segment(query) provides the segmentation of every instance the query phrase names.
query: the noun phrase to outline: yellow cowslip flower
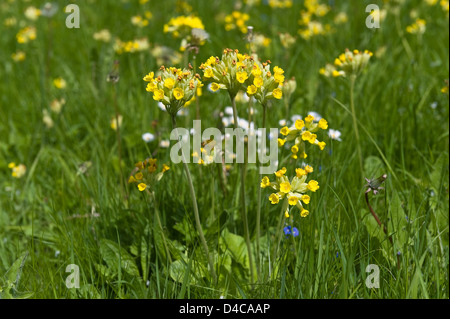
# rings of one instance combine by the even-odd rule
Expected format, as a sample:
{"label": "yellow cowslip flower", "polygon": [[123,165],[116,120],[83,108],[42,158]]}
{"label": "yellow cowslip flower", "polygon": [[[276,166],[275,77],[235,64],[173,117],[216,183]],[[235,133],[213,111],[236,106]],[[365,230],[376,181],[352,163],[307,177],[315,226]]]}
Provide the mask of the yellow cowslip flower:
{"label": "yellow cowslip flower", "polygon": [[[310,196],[304,193],[311,191],[315,192],[319,188],[317,182],[312,180],[307,183],[307,174],[306,170],[300,168],[296,169],[296,175],[290,180],[285,176],[286,170],[284,167],[282,170],[275,172],[276,180],[271,183],[268,177],[264,177],[261,182],[261,188],[268,188],[273,190],[273,193],[269,197],[269,201],[274,204],[282,203],[282,211],[285,215],[286,219],[289,215],[289,206],[296,206],[304,217],[310,213],[302,206],[310,203]],[[284,171],[281,175],[280,171]]]}
{"label": "yellow cowslip flower", "polygon": [[297,154],[299,151],[299,149],[297,145],[293,145],[291,148],[291,152],[295,154]]}
{"label": "yellow cowslip flower", "polygon": [[158,89],[153,91],[153,99],[157,101],[161,101],[165,97],[164,90],[162,89]]}
{"label": "yellow cowslip flower", "polygon": [[294,196],[290,196],[288,199],[289,205],[294,206],[297,204],[299,200],[298,197]]}
{"label": "yellow cowslip flower", "polygon": [[211,90],[214,92],[218,91],[221,87],[220,84],[216,83],[212,83],[211,86]]}
{"label": "yellow cowslip flower", "polygon": [[277,73],[275,73],[274,78],[277,83],[284,83],[285,78],[284,75]]}
{"label": "yellow cowslip flower", "polygon": [[145,76],[144,76],[143,80],[147,82],[152,82],[154,79],[154,72],[150,72]]}
{"label": "yellow cowslip flower", "polygon": [[366,67],[370,59],[373,55],[373,53],[367,50],[362,51],[356,50],[351,51],[347,49],[344,53],[340,54],[334,61],[334,65],[328,63],[325,68],[319,69],[321,74],[327,77],[357,77]]}
{"label": "yellow cowslip flower", "polygon": [[254,86],[257,88],[261,88],[264,83],[264,81],[262,77],[260,76],[257,77],[256,76],[253,82]]}
{"label": "yellow cowslip flower", "polygon": [[295,128],[298,130],[302,130],[305,125],[304,121],[300,119],[299,119],[297,120],[296,120],[295,124]]}
{"label": "yellow cowslip flower", "polygon": [[273,93],[273,97],[277,99],[281,99],[282,97],[282,90],[278,88],[277,88],[271,93]]}
{"label": "yellow cowslip flower", "polygon": [[276,172],[275,171],[275,175],[278,177],[282,177],[286,172],[287,170],[284,166],[283,168],[279,170]]}
{"label": "yellow cowslip flower", "polygon": [[285,144],[286,140],[284,139],[278,138],[277,142],[278,140],[278,146],[281,147]]}
{"label": "yellow cowslip flower", "polygon": [[296,176],[299,178],[303,176],[307,175],[307,174],[306,170],[301,168],[298,168],[294,171],[296,171]]}
{"label": "yellow cowslip flower", "polygon": [[285,136],[287,136],[290,132],[289,128],[286,126],[284,127],[280,130],[280,133]]}
{"label": "yellow cowslip flower", "polygon": [[305,204],[309,204],[310,200],[310,196],[306,195],[302,195],[301,199]]}
{"label": "yellow cowslip flower", "polygon": [[323,118],[319,120],[318,125],[319,128],[325,130],[328,128],[328,122],[324,119]]}
{"label": "yellow cowslip flower", "polygon": [[250,85],[247,89],[247,94],[250,95],[254,95],[257,91],[257,87],[254,85]]}
{"label": "yellow cowslip flower", "polygon": [[169,89],[173,89],[173,88],[175,84],[175,80],[172,78],[168,78],[166,79],[165,79],[164,83],[164,87],[168,88]]}
{"label": "yellow cowslip flower", "polygon": [[162,171],[163,173],[169,170],[170,168],[168,165],[164,164],[163,165]]}
{"label": "yellow cowslip flower", "polygon": [[148,186],[144,183],[141,183],[139,184],[138,185],[139,192],[140,190],[141,192],[145,190],[147,187]]}
{"label": "yellow cowslip flower", "polygon": [[313,167],[312,167],[308,165],[306,166],[304,167],[306,168],[304,168],[307,173],[312,173],[313,171]]}
{"label": "yellow cowslip flower", "polygon": [[320,150],[324,150],[324,149],[326,145],[326,143],[322,141],[323,142],[318,142],[317,146],[318,145],[319,146]]}
{"label": "yellow cowslip flower", "polygon": [[179,100],[183,98],[184,96],[184,92],[181,88],[177,88],[173,90],[173,94],[177,100]]}
{"label": "yellow cowslip flower", "polygon": [[310,191],[314,192],[318,190],[319,188],[318,182],[314,180],[310,180],[307,186],[307,187]]}
{"label": "yellow cowslip flower", "polygon": [[278,204],[279,202],[279,197],[276,193],[272,193],[269,197],[269,201],[270,200],[272,204]]}
{"label": "yellow cowslip flower", "polygon": [[239,83],[244,83],[248,78],[248,76],[247,72],[237,72],[236,75],[236,77]]}
{"label": "yellow cowslip flower", "polygon": [[284,193],[286,194],[290,192],[291,188],[291,186],[289,182],[284,182],[280,184],[280,192]]}
{"label": "yellow cowslip flower", "polygon": [[301,217],[307,217],[309,215],[309,211],[305,209],[302,209],[300,213]]}
{"label": "yellow cowslip flower", "polygon": [[266,176],[264,177],[263,178],[261,182],[261,188],[265,188],[270,186],[271,185],[270,182],[269,178]]}

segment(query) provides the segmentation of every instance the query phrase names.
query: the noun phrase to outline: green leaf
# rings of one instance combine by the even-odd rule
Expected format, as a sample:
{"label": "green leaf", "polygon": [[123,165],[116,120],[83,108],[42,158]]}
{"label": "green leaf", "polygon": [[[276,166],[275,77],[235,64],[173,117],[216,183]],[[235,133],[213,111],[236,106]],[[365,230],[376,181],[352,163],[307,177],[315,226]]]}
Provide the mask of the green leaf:
{"label": "green leaf", "polygon": [[365,158],[364,165],[364,171],[365,177],[369,179],[376,178],[380,176],[385,173],[386,173],[383,161],[378,157],[376,156],[367,156],[369,157]]}

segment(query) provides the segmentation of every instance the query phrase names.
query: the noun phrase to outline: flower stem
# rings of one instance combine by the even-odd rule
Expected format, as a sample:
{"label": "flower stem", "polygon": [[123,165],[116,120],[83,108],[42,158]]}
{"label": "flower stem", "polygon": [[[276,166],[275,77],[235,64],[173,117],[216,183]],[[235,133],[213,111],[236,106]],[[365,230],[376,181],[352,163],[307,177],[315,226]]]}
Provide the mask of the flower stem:
{"label": "flower stem", "polygon": [[[241,201],[242,206],[240,210],[242,215],[244,230],[244,234],[246,242],[249,259],[250,270],[251,282],[253,283],[254,276],[253,273],[253,262],[251,246],[247,216],[246,211],[245,188],[245,163],[240,163],[240,167]],[[235,129],[238,129],[238,125],[237,112],[235,97],[230,95],[232,105],[233,109],[234,125]]]}
{"label": "flower stem", "polygon": [[[183,160],[182,160],[185,173],[187,178],[194,211],[194,215],[196,224],[197,231],[199,232],[199,236],[204,250],[208,260],[211,275],[214,283],[218,282],[217,281],[217,277],[215,272],[214,267],[213,261],[210,255],[207,243],[205,238],[203,232],[200,221],[199,213],[197,203],[195,192],[191,176],[188,165],[184,159],[183,149],[181,148]],[[175,116],[172,116],[172,128],[176,130],[176,121]]]}
{"label": "flower stem", "polygon": [[[262,191],[260,186],[258,184],[261,182],[262,176],[263,175],[259,174],[259,178],[257,186],[258,188],[258,197],[257,208],[256,229],[256,248],[257,252],[256,255],[256,259],[258,266],[258,278],[260,278],[261,270],[260,263],[259,265],[260,251],[260,229],[261,211],[261,207]],[[263,110],[262,129],[265,130],[266,122],[266,111],[267,107],[264,103],[263,106]],[[261,163],[261,158],[258,158],[258,173]],[[264,154],[265,154],[265,148],[266,144],[262,145]]]}
{"label": "flower stem", "polygon": [[119,115],[120,117],[117,101],[117,91],[116,84],[113,84],[113,102],[115,111],[116,131],[116,136],[118,147],[118,161],[121,178],[121,187],[122,193],[127,203],[128,199],[128,195],[126,189],[125,182],[126,184],[125,179],[122,167],[122,148],[120,130],[119,119]]}
{"label": "flower stem", "polygon": [[360,142],[360,138],[359,134],[357,121],[354,104],[354,88],[356,77],[351,76],[350,81],[350,103],[353,121],[353,124],[356,141],[359,163],[361,175],[362,176],[364,175],[363,170],[363,164],[361,148]]}

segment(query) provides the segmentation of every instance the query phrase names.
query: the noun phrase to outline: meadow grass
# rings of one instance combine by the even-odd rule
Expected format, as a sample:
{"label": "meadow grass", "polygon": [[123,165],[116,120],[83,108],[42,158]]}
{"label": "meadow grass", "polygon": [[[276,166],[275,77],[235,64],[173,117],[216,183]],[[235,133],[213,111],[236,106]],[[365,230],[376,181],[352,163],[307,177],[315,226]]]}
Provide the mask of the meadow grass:
{"label": "meadow grass", "polygon": [[[163,31],[163,26],[175,13],[176,1],[151,1],[143,6],[136,1],[93,1],[80,3],[81,29],[66,29],[62,3],[56,16],[29,22],[22,14],[29,5],[40,7],[45,1],[15,1],[1,3],[0,21],[12,17],[37,27],[37,39],[24,45],[17,44],[15,36],[20,26],[1,27],[0,140],[0,297],[6,298],[268,298],[449,298],[449,217],[448,213],[449,111],[448,95],[441,92],[449,71],[448,16],[439,5],[430,6],[422,1],[404,1],[397,16],[389,10],[379,29],[365,28],[366,5],[373,2],[383,8],[386,4],[380,1],[336,2],[332,10],[346,12],[350,20],[331,33],[306,40],[299,37],[294,45],[288,49],[281,47],[278,32],[297,34],[299,14],[304,1],[295,1],[291,9],[273,9],[263,4],[249,9],[249,25],[273,40],[269,46],[258,51],[258,56],[284,68],[286,77],[296,76],[297,88],[289,104],[289,113],[304,116],[311,110],[327,118],[330,127],[342,131],[342,142],[331,140],[323,133],[327,146],[323,152],[315,148],[308,152],[308,161],[315,169],[314,176],[321,188],[311,196],[310,215],[304,219],[292,212],[300,236],[283,240],[276,256],[270,254],[279,232],[280,206],[269,203],[267,190],[262,191],[260,256],[255,255],[257,195],[260,180],[256,165],[248,164],[245,177],[246,210],[255,263],[260,266],[260,277],[252,281],[240,212],[239,165],[231,165],[226,185],[221,184],[217,166],[190,165],[203,229],[216,268],[218,283],[213,285],[195,224],[192,203],[182,164],[170,164],[169,149],[158,147],[160,139],[168,139],[171,128],[170,116],[159,109],[146,89],[142,76],[160,67],[149,52],[115,54],[112,43],[94,41],[93,33],[105,28],[124,41],[143,35],[152,43],[178,49],[180,40]],[[244,35],[235,30],[227,32],[217,17],[234,11],[230,1],[187,1],[203,22],[211,40],[200,48],[197,61],[221,54],[224,47],[246,51]],[[355,110],[358,123],[363,164],[362,177],[353,131],[348,82],[338,78],[324,78],[318,70],[346,49],[369,49],[375,53],[364,73],[358,77],[355,88]],[[126,185],[127,200],[121,192],[120,162],[125,176],[129,176],[136,162],[152,156],[171,167],[155,188],[155,201],[132,185]],[[230,102],[226,93],[213,94],[205,89],[200,99],[200,115],[203,127],[216,127],[220,122],[219,115]],[[374,178],[388,173],[384,191],[375,196],[370,194],[370,203],[388,229],[392,244],[371,215],[364,198],[366,178]],[[114,115],[114,86],[106,81],[116,59],[120,62],[116,102],[124,121],[120,127],[123,160],[119,161],[116,133],[109,125]],[[280,127],[279,120],[287,119],[283,101],[275,101],[268,108],[266,127]],[[54,125],[47,129],[42,120],[42,113],[54,98],[66,98],[61,114],[52,114]],[[74,263],[80,268],[80,289],[66,289],[66,266]],[[376,263],[380,270],[380,288],[366,288],[366,266]],[[408,34],[403,30],[414,21],[412,12],[427,21],[426,32],[421,36]],[[139,29],[130,23],[130,16],[143,13],[144,7],[154,14],[147,27]],[[28,169],[24,177],[15,180],[8,166],[9,162],[24,163]],[[192,127],[196,106],[191,104],[188,117],[178,117],[178,126]],[[52,86],[52,80],[58,76],[67,80],[67,89],[59,90]],[[26,52],[26,60],[16,63],[10,57],[18,48]],[[147,144],[140,137],[147,130],[157,135],[156,140]],[[262,107],[256,104],[255,124],[262,125]],[[240,117],[247,118],[247,104],[237,103]],[[156,208],[160,213],[163,232],[157,227]],[[289,149],[280,149],[279,159],[289,156]],[[289,159],[286,164],[292,172],[296,161]],[[171,262],[163,245],[167,239]]]}

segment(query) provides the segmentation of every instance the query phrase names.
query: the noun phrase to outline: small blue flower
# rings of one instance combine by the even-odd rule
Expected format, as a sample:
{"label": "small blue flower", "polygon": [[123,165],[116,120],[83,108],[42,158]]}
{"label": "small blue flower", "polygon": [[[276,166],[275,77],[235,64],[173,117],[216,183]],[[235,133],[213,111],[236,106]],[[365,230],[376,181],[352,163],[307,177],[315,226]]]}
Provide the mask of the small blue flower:
{"label": "small blue flower", "polygon": [[285,226],[283,230],[287,238],[288,237],[290,236],[288,235],[292,235],[293,237],[297,237],[299,234],[299,230],[295,227],[292,228],[291,226]]}

